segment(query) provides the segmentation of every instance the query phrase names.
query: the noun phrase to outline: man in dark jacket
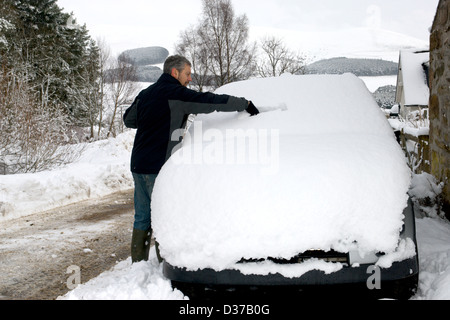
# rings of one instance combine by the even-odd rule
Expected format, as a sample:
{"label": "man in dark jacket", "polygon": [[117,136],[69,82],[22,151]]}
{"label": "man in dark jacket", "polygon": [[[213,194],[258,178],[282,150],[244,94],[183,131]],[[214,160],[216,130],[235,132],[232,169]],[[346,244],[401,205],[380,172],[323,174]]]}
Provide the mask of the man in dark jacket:
{"label": "man in dark jacket", "polygon": [[164,65],[164,72],[157,82],[141,92],[136,98],[132,105],[124,114],[124,122],[127,127],[137,129],[131,159],[131,168],[135,185],[134,199],[135,203],[135,218],[133,229],[131,251],[132,261],[135,262],[148,259],[151,235],[151,195],[156,178],[161,168],[172,153],[173,149],[180,142],[170,140],[174,131],[185,127],[189,114],[208,113],[215,111],[224,111],[229,112],[246,110],[251,116],[260,113],[252,103],[244,99],[226,95],[218,95],[210,93],[201,93],[188,89],[187,85],[192,81],[191,74],[191,64],[186,58],[177,55],[168,57]]}

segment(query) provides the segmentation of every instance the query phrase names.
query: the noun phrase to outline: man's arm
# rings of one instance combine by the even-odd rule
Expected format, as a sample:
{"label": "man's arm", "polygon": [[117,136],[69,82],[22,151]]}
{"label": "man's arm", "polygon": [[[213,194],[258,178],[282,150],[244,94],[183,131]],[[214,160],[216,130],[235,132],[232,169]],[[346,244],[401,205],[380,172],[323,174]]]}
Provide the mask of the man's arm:
{"label": "man's arm", "polygon": [[227,95],[221,95],[210,93],[201,93],[182,87],[179,96],[181,100],[173,100],[169,101],[171,108],[181,108],[185,114],[189,114],[210,113],[215,111],[226,112],[238,111],[239,112],[249,109],[250,105],[254,106],[248,112],[251,114],[257,114],[255,112],[256,108],[251,102],[245,99]]}
{"label": "man's arm", "polygon": [[139,102],[139,99],[136,98],[132,105],[126,110],[124,115],[123,118],[124,123],[127,128],[137,129],[137,106]]}

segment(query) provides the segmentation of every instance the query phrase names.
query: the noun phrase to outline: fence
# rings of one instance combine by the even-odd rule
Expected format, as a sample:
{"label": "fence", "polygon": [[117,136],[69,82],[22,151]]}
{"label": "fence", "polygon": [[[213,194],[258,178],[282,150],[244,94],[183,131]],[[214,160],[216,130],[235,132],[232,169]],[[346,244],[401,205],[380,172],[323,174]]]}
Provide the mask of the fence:
{"label": "fence", "polygon": [[408,164],[411,169],[414,173],[431,172],[430,154],[429,143],[429,135],[420,135],[416,136],[408,133],[406,133],[401,129],[397,134],[400,144],[406,155]]}

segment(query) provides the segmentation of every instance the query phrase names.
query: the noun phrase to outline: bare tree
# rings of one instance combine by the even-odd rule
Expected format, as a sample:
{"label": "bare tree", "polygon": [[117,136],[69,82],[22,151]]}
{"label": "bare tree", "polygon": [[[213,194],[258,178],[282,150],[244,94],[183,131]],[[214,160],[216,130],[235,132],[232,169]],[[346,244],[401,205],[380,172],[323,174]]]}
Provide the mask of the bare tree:
{"label": "bare tree", "polygon": [[305,74],[305,63],[306,59],[302,54],[293,52],[285,46],[281,39],[274,37],[266,37],[261,42],[261,46],[263,53],[263,57],[257,68],[258,74],[262,77],[275,77],[288,72],[292,74]]}
{"label": "bare tree", "polygon": [[253,72],[253,62],[256,45],[251,46],[247,45],[248,35],[248,19],[246,14],[236,17],[230,0],[203,0],[203,19],[201,23],[200,36],[207,48],[210,57],[209,70],[215,77],[215,85],[220,86],[235,81],[249,78]]}
{"label": "bare tree", "polygon": [[181,39],[179,43],[177,44],[175,49],[177,53],[186,57],[192,63],[192,77],[193,81],[192,84],[198,91],[203,92],[206,87],[211,86],[211,80],[212,78],[208,71],[208,62],[209,56],[207,48],[203,43],[199,35],[199,27],[194,27],[192,26],[180,34]]}
{"label": "bare tree", "polygon": [[[136,94],[138,89],[136,82],[132,82],[136,79],[136,69],[127,57],[122,56],[119,58],[115,59],[113,67],[108,71],[108,82],[110,85],[110,98],[112,102],[112,112],[107,135],[108,138],[111,134],[116,135],[116,130],[115,125],[117,113],[120,112],[120,108],[126,103],[130,101]],[[120,131],[124,131],[123,130],[123,124],[120,118],[120,125],[122,128]]]}
{"label": "bare tree", "polygon": [[200,77],[202,87],[211,77],[213,81],[211,87],[218,87],[234,81],[248,79],[254,72],[254,57],[256,50],[256,44],[248,44],[248,20],[246,14],[236,17],[230,0],[203,0],[203,15],[197,27],[190,29],[194,32],[189,33],[187,32],[183,33],[181,41],[178,47],[180,53],[186,53],[190,55],[190,59],[196,61],[195,73]]}
{"label": "bare tree", "polygon": [[59,107],[43,105],[37,93],[33,93],[29,86],[26,74],[8,68],[3,65],[0,75],[0,132],[0,174],[9,174],[41,171],[59,165],[71,162],[81,154],[83,146],[73,144],[77,142],[75,133],[71,131],[69,117]]}

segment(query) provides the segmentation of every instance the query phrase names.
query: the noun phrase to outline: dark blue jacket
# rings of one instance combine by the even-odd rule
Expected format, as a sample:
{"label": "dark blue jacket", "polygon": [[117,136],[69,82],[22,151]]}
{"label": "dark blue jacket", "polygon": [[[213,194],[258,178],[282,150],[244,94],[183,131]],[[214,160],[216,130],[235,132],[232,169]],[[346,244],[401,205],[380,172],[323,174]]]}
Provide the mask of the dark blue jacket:
{"label": "dark blue jacket", "polygon": [[126,110],[123,119],[126,126],[137,129],[131,160],[131,171],[140,174],[157,174],[171,154],[173,149],[181,141],[171,141],[172,132],[185,127],[189,114],[208,113],[215,111],[244,111],[248,106],[247,100],[226,95],[218,95],[210,93],[200,93],[182,86],[177,79],[168,74],[163,74],[156,83],[141,92],[136,98],[131,107]]}

